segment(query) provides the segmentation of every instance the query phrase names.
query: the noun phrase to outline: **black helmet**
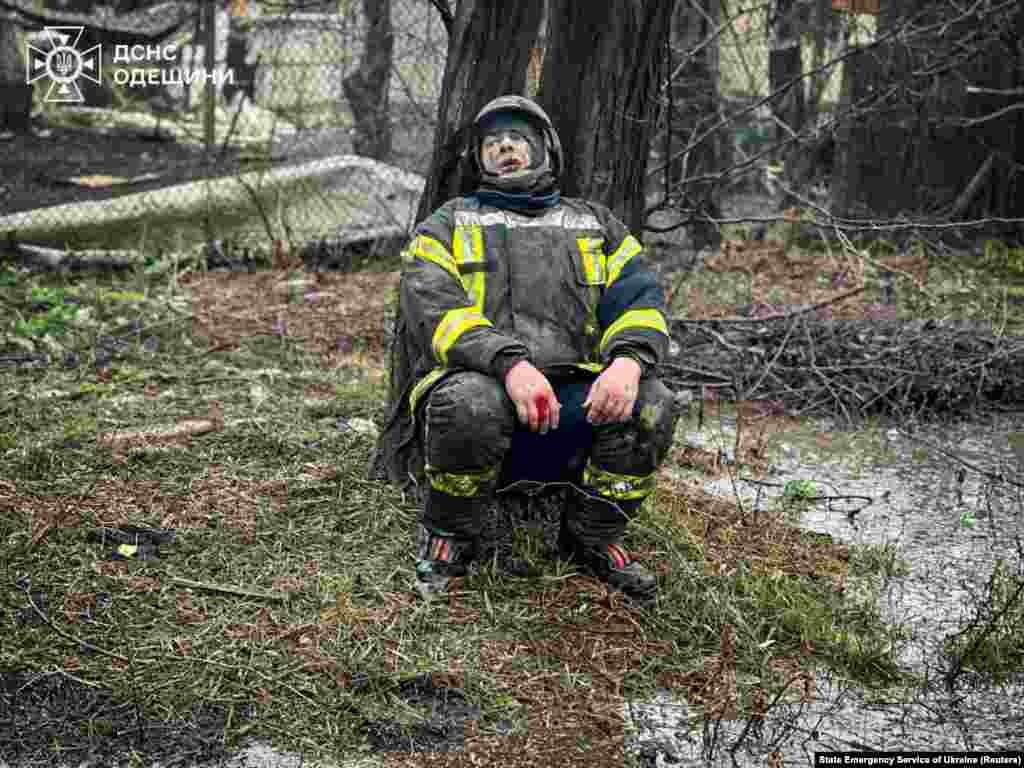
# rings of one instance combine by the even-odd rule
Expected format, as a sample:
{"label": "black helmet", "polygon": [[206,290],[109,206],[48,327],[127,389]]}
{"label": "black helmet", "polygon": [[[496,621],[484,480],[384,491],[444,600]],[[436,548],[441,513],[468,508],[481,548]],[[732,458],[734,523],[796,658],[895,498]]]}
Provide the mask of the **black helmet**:
{"label": "black helmet", "polygon": [[[495,99],[485,105],[475,117],[471,149],[471,163],[474,171],[484,185],[506,191],[527,192],[553,184],[560,176],[564,166],[561,144],[549,117],[536,102],[518,95],[506,95]],[[528,173],[511,178],[501,178],[484,170],[481,161],[481,144],[486,127],[496,114],[510,111],[523,118],[535,128],[545,151],[535,153],[536,157],[531,157],[531,166]]]}

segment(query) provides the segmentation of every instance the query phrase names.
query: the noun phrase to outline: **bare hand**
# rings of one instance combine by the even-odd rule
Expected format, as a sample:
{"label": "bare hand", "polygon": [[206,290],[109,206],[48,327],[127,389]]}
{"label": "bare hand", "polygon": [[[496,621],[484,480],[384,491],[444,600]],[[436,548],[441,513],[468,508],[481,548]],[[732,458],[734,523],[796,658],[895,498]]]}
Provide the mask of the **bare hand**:
{"label": "bare hand", "polygon": [[528,426],[532,431],[544,434],[550,429],[557,429],[559,421],[560,405],[548,380],[541,372],[528,361],[522,360],[508,371],[504,382],[506,391],[516,407],[518,418],[521,423]]}
{"label": "bare hand", "polygon": [[587,420],[592,424],[597,425],[629,421],[632,415],[638,393],[641,370],[640,364],[631,358],[621,357],[615,359],[592,384],[583,407],[588,410]]}

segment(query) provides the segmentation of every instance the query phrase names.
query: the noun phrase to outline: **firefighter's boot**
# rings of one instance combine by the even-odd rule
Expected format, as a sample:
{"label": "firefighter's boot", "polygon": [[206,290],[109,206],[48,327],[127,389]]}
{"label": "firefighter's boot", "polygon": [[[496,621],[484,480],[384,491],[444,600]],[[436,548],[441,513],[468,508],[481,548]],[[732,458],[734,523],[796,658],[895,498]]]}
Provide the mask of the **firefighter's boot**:
{"label": "firefighter's boot", "polygon": [[605,582],[610,589],[621,592],[630,604],[639,607],[651,607],[657,603],[657,582],[655,576],[639,562],[632,559],[620,540],[599,544],[587,545],[577,540],[563,528],[559,538],[559,549],[563,558],[578,565],[583,571]]}
{"label": "firefighter's boot", "polygon": [[562,557],[576,564],[584,571],[605,582],[610,589],[621,592],[629,603],[637,607],[651,607],[657,603],[657,582],[655,576],[640,563],[632,559],[623,544],[622,536],[626,522],[638,505],[625,502],[615,503],[595,496],[591,496],[579,505],[567,506],[563,513],[558,542],[559,550]]}
{"label": "firefighter's boot", "polygon": [[468,567],[476,554],[477,542],[473,539],[456,537],[447,531],[429,528],[421,523],[417,527],[416,556],[416,572],[415,587],[425,598],[446,592],[451,579],[464,576],[468,573]]}

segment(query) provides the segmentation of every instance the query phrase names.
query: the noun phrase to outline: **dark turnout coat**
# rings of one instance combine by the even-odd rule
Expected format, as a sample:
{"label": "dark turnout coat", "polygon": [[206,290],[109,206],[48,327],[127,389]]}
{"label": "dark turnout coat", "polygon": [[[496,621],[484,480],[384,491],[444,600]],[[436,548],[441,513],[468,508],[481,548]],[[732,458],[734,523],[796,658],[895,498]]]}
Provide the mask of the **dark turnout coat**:
{"label": "dark turnout coat", "polygon": [[450,371],[472,370],[502,378],[512,364],[526,358],[543,371],[576,366],[597,372],[619,355],[631,356],[647,368],[664,358],[669,340],[662,291],[653,274],[642,266],[642,245],[605,206],[566,197],[552,207],[524,214],[483,204],[474,195],[450,200],[419,225],[403,255],[405,265],[400,288],[400,319],[392,357],[391,410],[380,446],[390,479],[401,486],[422,475],[422,454],[416,439],[413,415],[424,394]]}

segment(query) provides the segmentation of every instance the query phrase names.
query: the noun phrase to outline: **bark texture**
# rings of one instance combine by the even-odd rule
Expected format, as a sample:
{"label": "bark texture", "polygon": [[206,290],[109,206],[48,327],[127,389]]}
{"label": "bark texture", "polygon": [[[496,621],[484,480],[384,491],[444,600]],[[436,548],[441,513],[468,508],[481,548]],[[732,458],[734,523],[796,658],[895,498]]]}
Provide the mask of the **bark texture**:
{"label": "bark texture", "polygon": [[26,74],[23,39],[14,23],[9,19],[0,17],[0,132],[5,131],[26,132],[29,128],[33,88],[26,83]]}
{"label": "bark texture", "polygon": [[488,101],[505,94],[524,94],[531,49],[535,46],[544,8],[544,0],[530,0],[509,4],[494,0],[459,0],[451,20],[448,49],[431,163],[417,215],[420,221],[446,200],[467,191],[467,169],[464,162],[465,142],[474,117]]}
{"label": "bark texture", "polygon": [[675,157],[666,170],[664,197],[682,209],[692,212],[689,233],[696,249],[717,245],[720,239],[717,227],[707,220],[720,215],[719,197],[721,185],[708,177],[731,163],[731,148],[722,131],[712,131],[711,127],[719,120],[720,102],[718,85],[719,75],[718,46],[704,45],[719,21],[720,7],[718,0],[693,0],[678,3],[673,13],[671,31],[671,81],[668,92],[668,140],[661,149],[665,158]]}
{"label": "bark texture", "polygon": [[801,41],[796,16],[797,4],[795,0],[776,0],[772,7],[773,12],[768,29],[769,37],[769,84],[773,98],[771,104],[772,112],[777,121],[775,134],[779,140],[789,138],[792,132],[798,132],[802,126],[805,118],[805,86],[802,78]]}
{"label": "bark texture", "polygon": [[364,0],[363,7],[366,24],[366,36],[359,68],[343,80],[343,89],[351,107],[355,122],[354,153],[383,161],[390,159],[392,144],[389,91],[394,43],[394,36],[391,15],[391,0]]}
{"label": "bark texture", "polygon": [[661,107],[659,89],[666,75],[664,48],[676,0],[609,0],[599,3],[583,3],[570,0],[551,0],[547,31],[547,51],[538,100],[551,117],[565,150],[566,168],[562,180],[562,194],[587,198],[606,204],[636,232],[642,231],[644,220],[644,183],[650,149]]}

